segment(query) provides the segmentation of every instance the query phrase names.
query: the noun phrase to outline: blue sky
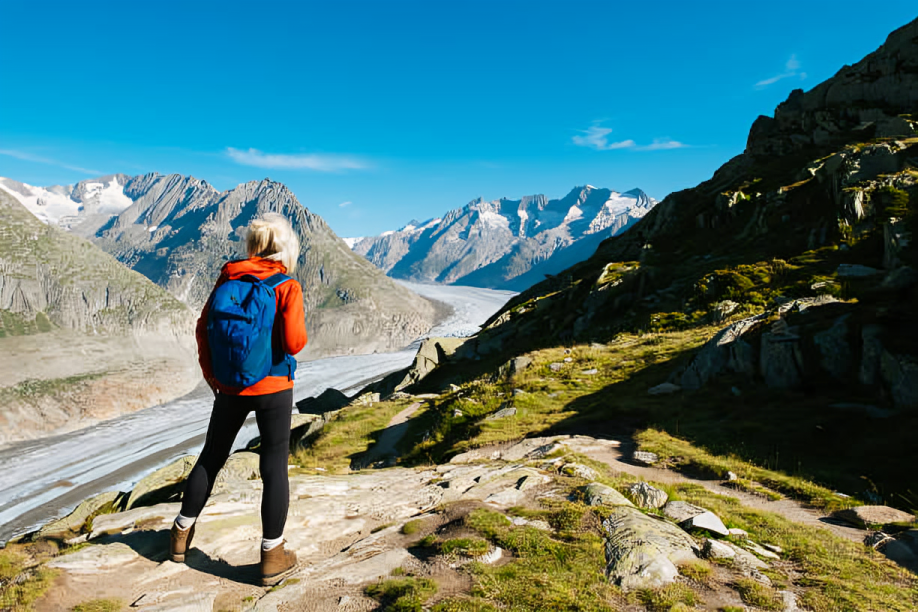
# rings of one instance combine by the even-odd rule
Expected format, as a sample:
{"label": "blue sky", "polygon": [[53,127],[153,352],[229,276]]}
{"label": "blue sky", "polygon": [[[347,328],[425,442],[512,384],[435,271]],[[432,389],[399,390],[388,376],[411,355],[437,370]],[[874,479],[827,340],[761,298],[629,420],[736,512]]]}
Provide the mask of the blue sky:
{"label": "blue sky", "polygon": [[556,198],[585,183],[623,191],[639,186],[657,199],[707,179],[718,166],[743,150],[749,126],[758,114],[770,114],[794,87],[810,88],[877,48],[892,31],[918,16],[913,0],[884,0],[883,5],[844,1],[694,2],[461,1],[213,2],[54,2],[2,0],[0,14],[0,175],[37,185],[65,184],[107,173],[177,172],[203,178],[220,189],[267,177],[287,183],[304,205],[320,215],[342,236],[370,235],[438,215],[480,196],[490,199],[540,193]]}

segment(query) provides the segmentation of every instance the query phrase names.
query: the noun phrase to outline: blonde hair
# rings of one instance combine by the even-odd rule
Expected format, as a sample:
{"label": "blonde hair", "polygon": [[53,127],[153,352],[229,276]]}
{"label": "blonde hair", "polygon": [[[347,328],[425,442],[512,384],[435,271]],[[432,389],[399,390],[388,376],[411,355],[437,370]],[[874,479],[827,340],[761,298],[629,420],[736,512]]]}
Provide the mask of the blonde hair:
{"label": "blonde hair", "polygon": [[295,271],[300,250],[298,237],[285,217],[276,213],[267,213],[249,223],[246,241],[247,251],[249,257],[257,256],[283,263],[290,275]]}

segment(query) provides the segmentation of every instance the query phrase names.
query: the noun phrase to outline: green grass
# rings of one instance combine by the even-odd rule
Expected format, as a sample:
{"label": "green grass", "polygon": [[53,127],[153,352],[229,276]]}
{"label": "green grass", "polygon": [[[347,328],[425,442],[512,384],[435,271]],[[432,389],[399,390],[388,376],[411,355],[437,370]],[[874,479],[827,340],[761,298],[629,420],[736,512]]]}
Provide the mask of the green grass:
{"label": "green grass", "polygon": [[73,612],[117,612],[124,609],[125,605],[123,601],[118,599],[96,599],[76,605],[73,609]]}
{"label": "green grass", "polygon": [[699,596],[689,587],[680,583],[672,583],[658,589],[646,589],[638,591],[634,598],[644,605],[649,612],[669,612],[673,610],[681,610],[683,605],[693,607],[701,602]]}
{"label": "green grass", "polygon": [[706,561],[700,559],[682,564],[679,568],[680,573],[684,576],[701,584],[707,585],[711,582],[713,575],[713,571],[711,565]]}
{"label": "green grass", "polygon": [[367,587],[365,591],[367,595],[380,602],[380,610],[387,612],[419,612],[424,609],[424,603],[437,592],[437,584],[431,580],[423,578],[407,577],[387,580]]}
{"label": "green grass", "polygon": [[407,406],[410,402],[400,401],[381,402],[370,405],[353,404],[342,409],[327,423],[315,441],[307,449],[298,449],[294,454],[292,460],[299,466],[305,468],[321,467],[332,473],[347,473],[354,463],[359,461],[359,456],[373,445],[392,418]]}
{"label": "green grass", "polygon": [[490,548],[488,541],[477,538],[457,538],[441,542],[439,547],[441,552],[446,555],[455,554],[475,557],[479,557],[487,554]]}
{"label": "green grass", "polygon": [[405,523],[401,528],[401,532],[406,535],[412,535],[420,531],[423,525],[423,521],[419,519],[415,519]]}
{"label": "green grass", "polygon": [[474,581],[472,595],[497,607],[521,611],[554,610],[600,611],[610,609],[618,596],[618,590],[608,582],[603,571],[605,565],[603,541],[597,534],[589,530],[556,538],[540,530],[526,526],[513,526],[504,515],[494,511],[479,509],[466,516],[465,525],[500,547],[513,553],[513,561],[499,567],[493,567],[474,562],[468,566]]}
{"label": "green grass", "polygon": [[89,382],[105,376],[108,372],[93,372],[74,376],[52,379],[27,379],[9,388],[0,388],[0,398],[6,395],[12,399],[27,400],[56,394],[72,390]]}
{"label": "green grass", "polygon": [[27,552],[25,547],[14,545],[9,545],[0,551],[0,610],[10,610],[16,612],[27,612],[33,609],[33,605],[50,587],[55,576],[55,572],[36,563]]}
{"label": "green grass", "polygon": [[750,578],[739,578],[734,585],[744,603],[766,610],[782,610],[784,606],[781,597],[777,594],[773,588],[762,584]]}

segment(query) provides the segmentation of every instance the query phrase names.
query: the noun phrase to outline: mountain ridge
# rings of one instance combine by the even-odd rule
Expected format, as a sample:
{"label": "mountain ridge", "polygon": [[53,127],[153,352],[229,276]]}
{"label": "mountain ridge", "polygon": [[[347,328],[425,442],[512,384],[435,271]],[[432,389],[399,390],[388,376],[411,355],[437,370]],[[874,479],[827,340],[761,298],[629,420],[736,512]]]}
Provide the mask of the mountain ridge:
{"label": "mountain ridge", "polygon": [[[586,185],[576,187],[562,198],[550,199],[542,194],[486,201],[480,196],[465,205],[423,222],[412,220],[398,230],[356,240],[353,249],[393,277],[418,282],[438,282],[517,290],[525,289],[543,276],[564,269],[564,262],[578,261],[590,255],[602,238],[622,232],[653,207],[657,202],[638,188],[623,193]],[[554,256],[563,252],[563,258]]]}

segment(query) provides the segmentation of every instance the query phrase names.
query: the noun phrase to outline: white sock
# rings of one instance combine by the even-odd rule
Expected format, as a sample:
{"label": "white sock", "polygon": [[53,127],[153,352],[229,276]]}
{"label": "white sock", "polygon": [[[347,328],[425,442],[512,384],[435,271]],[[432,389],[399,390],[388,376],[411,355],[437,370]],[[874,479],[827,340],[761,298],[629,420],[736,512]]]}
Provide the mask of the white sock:
{"label": "white sock", "polygon": [[262,539],[262,550],[267,551],[272,549],[278,546],[283,543],[283,536],[275,539]]}
{"label": "white sock", "polygon": [[197,517],[187,517],[179,513],[175,520],[175,524],[183,531],[189,529],[195,522]]}

